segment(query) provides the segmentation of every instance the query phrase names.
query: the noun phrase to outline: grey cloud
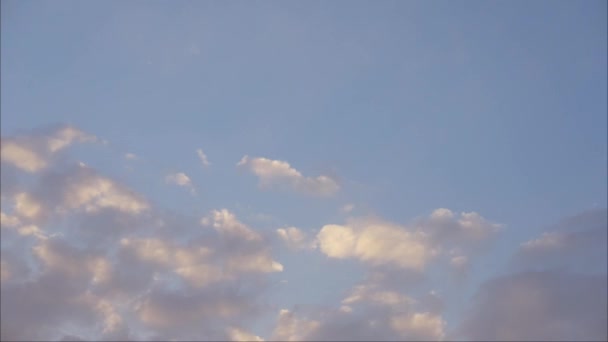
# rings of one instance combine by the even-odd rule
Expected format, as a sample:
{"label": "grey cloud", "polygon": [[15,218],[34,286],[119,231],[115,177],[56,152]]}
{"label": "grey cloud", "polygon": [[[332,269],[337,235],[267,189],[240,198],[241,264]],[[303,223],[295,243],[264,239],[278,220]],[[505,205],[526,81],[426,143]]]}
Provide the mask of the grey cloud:
{"label": "grey cloud", "polygon": [[459,332],[465,337],[475,340],[557,340],[571,341],[576,340],[599,340],[604,341],[608,339],[607,324],[607,276],[583,275],[555,272],[528,272],[501,277],[490,281],[483,285],[475,299],[472,311]]}
{"label": "grey cloud", "polygon": [[488,281],[482,285],[474,299],[470,310],[463,324],[458,329],[455,337],[463,337],[477,340],[608,340],[608,317],[606,260],[607,250],[607,238],[606,209],[585,212],[563,220],[547,229],[539,236],[523,243],[515,253],[509,268],[512,273]]}
{"label": "grey cloud", "polygon": [[59,273],[47,273],[35,280],[18,284],[2,285],[1,290],[1,339],[6,341],[17,340],[46,340],[59,338],[60,328],[67,323],[85,326],[92,326],[96,318],[95,312],[83,302],[75,301],[75,297],[82,292],[85,283],[81,280],[66,281],[65,277]]}
{"label": "grey cloud", "polygon": [[554,268],[575,271],[585,270],[596,272],[605,272],[608,267],[607,257],[608,253],[608,211],[604,209],[595,209],[562,220],[557,224],[546,228],[539,236],[521,244],[511,261],[512,270],[522,270],[531,269],[540,270]]}

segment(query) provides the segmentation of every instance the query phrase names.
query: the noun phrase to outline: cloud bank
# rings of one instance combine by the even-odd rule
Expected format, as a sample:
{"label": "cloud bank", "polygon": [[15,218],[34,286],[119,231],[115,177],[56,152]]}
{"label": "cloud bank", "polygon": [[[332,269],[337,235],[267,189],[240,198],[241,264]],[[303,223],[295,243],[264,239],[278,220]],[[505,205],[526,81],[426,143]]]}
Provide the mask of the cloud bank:
{"label": "cloud bank", "polygon": [[[4,340],[217,340],[245,341],[382,340],[606,340],[607,302],[606,294],[607,210],[593,210],[565,219],[519,244],[506,267],[481,283],[474,296],[458,312],[463,321],[455,327],[448,309],[453,300],[434,287],[453,283],[448,271],[455,271],[465,278],[480,263],[492,259],[492,248],[510,228],[476,213],[439,208],[405,222],[394,222],[375,216],[354,216],[352,206],[345,207],[337,218],[323,218],[315,229],[305,229],[296,224],[251,223],[229,206],[212,207],[197,215],[169,210],[131,186],[69,157],[70,145],[98,141],[94,136],[68,125],[17,137],[2,138],[1,269],[0,337]],[[362,271],[363,276],[341,290],[340,296],[317,305],[299,301],[295,306],[274,301],[278,284],[288,288],[300,271],[295,260],[313,264],[320,273],[299,278],[322,289],[326,285],[323,272],[337,272],[349,262]],[[283,161],[246,157],[238,164],[258,177],[261,188],[274,188],[321,196],[334,195],[341,187],[327,176],[307,177]],[[193,190],[191,177],[182,172],[165,176],[168,183]],[[262,317],[270,329],[260,330]],[[125,157],[124,151],[116,155],[118,161]],[[290,281],[280,283],[278,275]]]}

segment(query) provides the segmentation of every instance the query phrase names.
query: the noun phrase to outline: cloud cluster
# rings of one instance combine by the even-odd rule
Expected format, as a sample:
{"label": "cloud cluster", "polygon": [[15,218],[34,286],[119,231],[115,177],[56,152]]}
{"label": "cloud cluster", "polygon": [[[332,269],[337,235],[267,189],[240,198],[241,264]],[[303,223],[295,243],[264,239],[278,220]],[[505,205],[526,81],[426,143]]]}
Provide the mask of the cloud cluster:
{"label": "cloud cluster", "polygon": [[305,177],[288,163],[284,161],[267,159],[268,158],[251,158],[245,155],[237,165],[246,168],[259,178],[259,185],[263,188],[277,187],[283,189],[288,189],[307,194],[321,196],[330,196],[337,192],[340,188],[337,182],[330,177],[322,175],[315,177]]}
{"label": "cloud cluster", "polygon": [[[501,225],[488,221],[476,213],[462,213],[458,215],[447,209],[436,209],[428,218],[415,221],[408,225],[399,225],[375,218],[363,218],[351,219],[344,225],[325,225],[318,234],[317,238],[321,252],[331,258],[345,259],[353,258],[374,266],[383,265],[391,265],[398,268],[419,271],[424,270],[428,263],[438,256],[446,252],[449,248],[463,253],[469,250],[499,231]],[[451,257],[451,263],[456,267],[463,267],[466,263],[466,256],[461,254]]]}
{"label": "cloud cluster", "polygon": [[[607,300],[606,296],[607,210],[594,210],[569,218],[521,243],[503,273],[482,284],[466,312],[461,312],[464,322],[453,331],[448,330],[446,304],[450,302],[432,289],[429,273],[443,281],[446,269],[464,274],[497,239],[504,227],[474,212],[457,213],[443,207],[405,223],[395,223],[376,217],[351,217],[354,205],[345,206],[340,212],[345,222],[321,224],[314,234],[288,224],[264,230],[242,221],[232,210],[220,207],[194,217],[162,208],[142,194],[80,162],[57,156],[72,144],[97,141],[96,137],[69,126],[21,137],[2,138],[1,268],[0,335],[1,340],[173,340],[291,341],[302,340],[438,340],[449,339],[494,340],[607,340]],[[274,294],[273,275],[285,271],[296,251],[303,251],[326,267],[342,267],[336,260],[350,260],[364,271],[364,279],[353,281],[336,301],[313,306],[303,303],[287,308],[266,302]],[[239,164],[258,176],[261,187],[276,187],[325,197],[339,191],[339,185],[328,176],[306,177],[285,162],[245,156]],[[267,315],[277,316],[274,329],[263,334],[254,327],[257,318]],[[167,176],[166,182],[193,190],[191,178],[182,172]],[[277,241],[289,247],[279,262],[274,252]],[[204,166],[209,164],[202,150],[196,151]]]}
{"label": "cloud cluster", "polygon": [[[268,274],[282,271],[283,266],[272,257],[269,241],[226,209],[215,210],[202,219],[192,220],[184,216],[169,215],[161,208],[156,208],[141,194],[81,163],[73,164],[66,160],[53,159],[53,154],[76,141],[87,141],[90,136],[74,129],[63,129],[44,136],[18,137],[10,141],[7,154],[3,149],[2,172],[10,168],[36,174],[35,182],[18,183],[11,191],[3,191],[1,221],[2,233],[1,340],[134,340],[205,339],[213,340],[248,339],[257,335],[246,332],[247,318],[257,316],[264,307],[258,299],[266,287],[264,277]],[[184,186],[192,183],[177,175],[175,184]],[[44,163],[31,163],[30,152]],[[17,145],[29,151],[14,153]]]}
{"label": "cloud cluster", "polygon": [[440,312],[420,301],[399,292],[383,289],[381,284],[370,282],[355,286],[342,301],[340,307],[336,309],[327,308],[307,313],[303,309],[296,313],[286,309],[281,310],[278,317],[273,339],[284,341],[336,341],[340,340],[357,341],[385,341],[389,340],[412,341],[428,340],[433,341],[442,340],[445,336],[445,323]]}
{"label": "cloud cluster", "polygon": [[54,156],[60,151],[74,143],[94,142],[98,140],[95,136],[89,135],[71,126],[64,126],[42,134],[2,138],[1,143],[1,151],[0,153],[2,162],[9,164],[19,169],[29,173],[34,173],[46,169]]}

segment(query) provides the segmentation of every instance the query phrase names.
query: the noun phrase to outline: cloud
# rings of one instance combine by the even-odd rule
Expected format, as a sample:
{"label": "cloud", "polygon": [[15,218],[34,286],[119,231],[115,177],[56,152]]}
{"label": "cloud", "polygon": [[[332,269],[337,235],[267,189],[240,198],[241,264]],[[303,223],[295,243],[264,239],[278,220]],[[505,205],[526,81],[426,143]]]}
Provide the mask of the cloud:
{"label": "cloud", "polygon": [[298,341],[309,340],[308,336],[318,329],[320,325],[320,321],[302,319],[298,319],[293,313],[286,309],[282,309],[279,313],[276,327],[273,333],[273,340],[282,341]]}
{"label": "cloud", "polygon": [[[42,145],[46,150],[39,149],[36,145],[23,144],[45,160],[45,169],[36,169],[31,181],[21,183],[15,178],[3,178],[2,189],[6,179],[11,180],[12,190],[2,194],[2,210],[0,215],[2,230],[1,269],[1,340],[201,340],[226,340],[232,337],[257,338],[241,329],[267,309],[262,296],[269,283],[263,278],[270,273],[283,271],[283,266],[272,257],[271,245],[266,237],[238,220],[234,214],[225,209],[214,210],[206,217],[212,229],[201,228],[199,220],[154,206],[149,200],[120,183],[83,164],[71,164],[65,159],[46,158],[81,138],[68,131]],[[3,160],[2,168],[9,166],[18,172],[30,173],[22,168],[14,168]]]}
{"label": "cloud", "polygon": [[62,126],[49,132],[13,137],[2,138],[1,143],[1,151],[0,153],[2,162],[6,163],[26,172],[31,173],[39,172],[45,169],[49,166],[52,157],[58,152],[75,143],[97,142],[96,136],[89,135],[71,126]]}
{"label": "cloud", "polygon": [[[495,234],[502,226],[488,221],[476,213],[462,213],[458,215],[447,209],[438,209],[433,212],[430,217],[416,220],[408,225],[398,225],[376,218],[365,218],[349,219],[345,225],[330,224],[324,226],[317,235],[320,251],[331,258],[345,259],[354,258],[373,266],[390,265],[403,269],[422,271],[429,262],[449,248],[455,248],[465,251],[473,251],[474,247]],[[466,257],[462,254],[461,261]]]}
{"label": "cloud", "polygon": [[3,227],[13,227],[17,226],[21,223],[19,218],[15,216],[8,215],[3,212],[0,212],[0,225]]}
{"label": "cloud", "polygon": [[462,335],[474,340],[600,340],[605,341],[608,337],[606,321],[608,321],[606,289],[608,285],[605,276],[592,276],[546,271],[544,272],[526,272],[498,278],[484,284],[474,299],[474,305],[469,317],[462,328]]}
{"label": "cloud", "polygon": [[73,173],[69,180],[69,184],[67,184],[63,193],[63,198],[62,209],[68,208],[71,209],[83,208],[86,212],[96,212],[106,208],[110,208],[118,211],[136,215],[149,209],[149,205],[145,199],[110,179],[96,174],[92,169],[86,168],[80,168]]}
{"label": "cloud", "polygon": [[429,246],[423,233],[408,231],[386,223],[366,222],[362,224],[358,223],[345,226],[337,225],[325,225],[317,235],[320,250],[329,257],[342,259],[355,258],[373,265],[386,264],[392,264],[401,268],[422,270],[430,259],[436,254]]}
{"label": "cloud", "polygon": [[136,155],[132,153],[126,153],[124,156],[125,159],[128,160],[137,160],[139,157]]}
{"label": "cloud", "polygon": [[245,155],[237,165],[248,169],[259,178],[259,186],[265,188],[276,187],[282,189],[289,189],[306,194],[320,196],[329,196],[334,194],[339,190],[339,186],[337,182],[331,178],[323,175],[315,177],[305,177],[288,163],[284,161],[267,159],[268,158],[251,158]]}
{"label": "cloud", "polygon": [[351,203],[347,204],[346,204],[340,208],[340,211],[343,213],[347,214],[351,212],[355,209],[355,205]]}
{"label": "cloud", "polygon": [[206,167],[210,166],[210,162],[209,162],[207,157],[203,150],[199,148],[199,149],[196,150],[197,154],[198,157],[204,167]]}
{"label": "cloud", "polygon": [[309,341],[362,341],[411,340],[415,341],[426,340],[438,341],[445,337],[445,323],[440,313],[434,308],[428,307],[427,300],[420,301],[395,291],[385,289],[380,283],[368,282],[363,284],[355,286],[342,301],[339,309],[324,308],[305,313],[301,306],[297,313],[285,309],[280,312],[273,335],[273,340],[292,341],[300,340]]}
{"label": "cloud", "polygon": [[251,241],[257,241],[261,240],[261,236],[246,225],[238,220],[235,215],[225,208],[220,210],[214,210],[207,216],[201,219],[201,224],[206,226],[210,225],[221,234],[227,236],[239,238]]}
{"label": "cloud", "polygon": [[176,185],[182,187],[184,187],[190,190],[190,192],[194,194],[196,192],[189,176],[182,172],[167,175],[165,179],[167,183]]}
{"label": "cloud", "polygon": [[606,289],[608,285],[606,272],[607,236],[608,225],[606,209],[590,211],[565,219],[548,229],[538,237],[523,242],[513,256],[509,269],[511,273],[491,279],[484,283],[478,291],[464,322],[459,329],[456,338],[481,340],[608,340],[608,305]]}
{"label": "cloud", "polygon": [[229,328],[228,330],[228,334],[230,338],[231,341],[236,341],[234,342],[240,341],[247,342],[249,341],[262,342],[265,340],[259,336],[257,336],[243,330],[236,328]]}
{"label": "cloud", "polygon": [[303,231],[295,227],[288,227],[286,228],[280,228],[276,230],[277,234],[282,241],[287,244],[288,247],[294,249],[312,249],[316,248],[317,243],[314,239],[310,239]]}
{"label": "cloud", "polygon": [[44,158],[35,152],[13,141],[7,140],[2,141],[1,155],[2,161],[13,165],[18,168],[31,173],[39,171],[47,167],[47,162]]}
{"label": "cloud", "polygon": [[[592,268],[598,271],[606,270],[608,263],[605,257],[608,253],[608,248],[606,242],[608,238],[608,211],[604,209],[595,209],[567,218],[543,231],[539,236],[523,242],[511,260],[511,267],[514,271],[525,269],[541,270],[559,267],[563,269],[574,271]],[[590,260],[595,261],[590,264]]]}

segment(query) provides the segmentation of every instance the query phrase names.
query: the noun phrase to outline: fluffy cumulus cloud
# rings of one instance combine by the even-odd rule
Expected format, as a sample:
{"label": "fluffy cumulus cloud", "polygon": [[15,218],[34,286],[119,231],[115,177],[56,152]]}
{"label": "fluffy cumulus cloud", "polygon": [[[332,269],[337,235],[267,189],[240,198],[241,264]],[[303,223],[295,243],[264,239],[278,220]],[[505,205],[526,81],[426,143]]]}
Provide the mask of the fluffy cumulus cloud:
{"label": "fluffy cumulus cloud", "polygon": [[306,177],[288,163],[284,161],[267,159],[268,158],[252,158],[245,155],[237,165],[246,168],[259,178],[259,185],[263,188],[275,187],[293,190],[307,194],[322,196],[327,196],[332,195],[339,190],[339,186],[337,182],[328,176],[322,175],[315,177]]}
{"label": "fluffy cumulus cloud", "polygon": [[[471,249],[496,233],[501,226],[485,219],[476,213],[462,213],[458,215],[447,209],[437,209],[427,218],[415,221],[406,225],[399,225],[375,218],[364,218],[350,219],[346,225],[340,225],[332,224],[323,226],[317,236],[318,243],[321,251],[330,258],[346,259],[353,258],[371,265],[392,265],[399,268],[421,271],[434,259],[441,254],[447,254],[447,248]],[[466,256],[461,255],[450,259],[455,266],[462,267],[466,262]]]}

